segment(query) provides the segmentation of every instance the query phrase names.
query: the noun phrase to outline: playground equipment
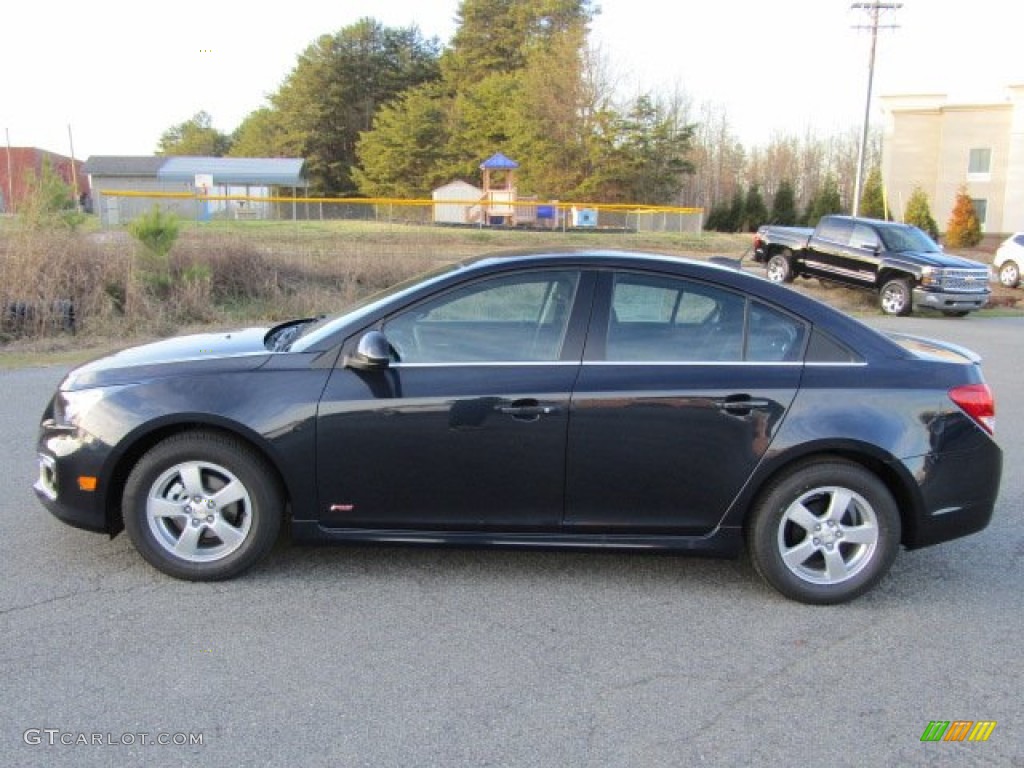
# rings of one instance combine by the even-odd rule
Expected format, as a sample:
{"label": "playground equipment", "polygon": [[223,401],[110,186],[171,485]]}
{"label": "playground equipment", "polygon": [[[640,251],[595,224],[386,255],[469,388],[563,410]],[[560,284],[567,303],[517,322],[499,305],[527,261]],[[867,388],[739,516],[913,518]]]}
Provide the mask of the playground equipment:
{"label": "playground equipment", "polygon": [[516,172],[519,167],[517,162],[498,152],[479,165],[483,175],[483,200],[482,215],[486,225],[516,225],[516,217]]}

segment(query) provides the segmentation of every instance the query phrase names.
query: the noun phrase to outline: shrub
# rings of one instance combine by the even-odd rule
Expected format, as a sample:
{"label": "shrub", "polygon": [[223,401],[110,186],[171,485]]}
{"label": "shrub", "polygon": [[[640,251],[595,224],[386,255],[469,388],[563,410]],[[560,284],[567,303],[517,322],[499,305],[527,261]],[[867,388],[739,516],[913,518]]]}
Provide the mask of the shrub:
{"label": "shrub", "polygon": [[166,298],[171,290],[171,275],[169,253],[177,239],[180,232],[180,222],[174,214],[163,211],[155,204],[150,211],[129,223],[128,230],[131,235],[142,244],[144,251],[138,258],[139,278],[149,291],[158,297]]}
{"label": "shrub", "polygon": [[26,195],[18,208],[19,222],[23,228],[32,231],[59,229],[75,230],[85,220],[85,216],[77,211],[74,192],[53,169],[48,160],[44,158],[41,174],[31,172],[26,175]]}
{"label": "shrub", "polygon": [[133,220],[128,226],[129,233],[134,237],[150,252],[161,257],[166,257],[176,241],[180,232],[180,222],[173,213],[163,211],[155,204],[149,212]]}
{"label": "shrub", "polygon": [[951,247],[972,247],[978,244],[982,238],[981,226],[973,203],[967,191],[966,187],[962,186],[958,192],[952,213],[947,225],[945,236],[945,243]]}
{"label": "shrub", "polygon": [[904,217],[905,223],[916,226],[937,240],[939,236],[937,225],[932,215],[926,194],[920,187],[916,187],[908,200]]}
{"label": "shrub", "polygon": [[105,286],[117,280],[116,274],[123,269],[123,262],[108,256],[93,242],[65,229],[25,230],[12,237],[0,239],[0,343],[18,337],[36,337],[83,330],[89,319],[111,303],[106,297]]}

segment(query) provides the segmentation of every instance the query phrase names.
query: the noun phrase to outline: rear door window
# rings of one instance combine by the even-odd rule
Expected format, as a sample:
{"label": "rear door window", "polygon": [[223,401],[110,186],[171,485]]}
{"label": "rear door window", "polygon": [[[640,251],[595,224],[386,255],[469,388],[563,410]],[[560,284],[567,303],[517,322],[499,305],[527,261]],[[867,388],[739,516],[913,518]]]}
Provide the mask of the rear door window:
{"label": "rear door window", "polygon": [[817,238],[838,245],[848,245],[853,231],[852,223],[846,220],[840,219],[824,219],[820,222],[816,232]]}

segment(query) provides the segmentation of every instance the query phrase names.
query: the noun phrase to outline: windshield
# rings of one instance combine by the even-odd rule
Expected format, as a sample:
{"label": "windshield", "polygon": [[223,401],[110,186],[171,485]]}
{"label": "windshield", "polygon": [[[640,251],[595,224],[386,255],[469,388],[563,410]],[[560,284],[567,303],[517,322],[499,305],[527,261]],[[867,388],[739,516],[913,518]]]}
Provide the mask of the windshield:
{"label": "windshield", "polygon": [[915,226],[892,224],[877,227],[886,250],[893,252],[940,252],[940,248],[926,233]]}
{"label": "windshield", "polygon": [[385,289],[362,298],[349,305],[339,313],[321,318],[301,328],[301,332],[291,341],[288,350],[301,352],[311,348],[321,340],[333,334],[339,327],[373,311],[376,307],[403,293],[416,289],[422,285],[433,281],[461,267],[458,263],[445,265],[415,276]]}

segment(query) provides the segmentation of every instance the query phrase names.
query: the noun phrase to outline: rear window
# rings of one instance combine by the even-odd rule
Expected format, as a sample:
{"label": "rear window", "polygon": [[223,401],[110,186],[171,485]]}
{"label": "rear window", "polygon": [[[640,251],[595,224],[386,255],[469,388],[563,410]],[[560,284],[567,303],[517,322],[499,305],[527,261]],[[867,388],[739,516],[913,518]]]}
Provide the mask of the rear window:
{"label": "rear window", "polygon": [[819,224],[816,232],[817,238],[835,243],[844,245],[849,243],[851,234],[853,228],[851,222],[841,219],[823,219]]}
{"label": "rear window", "polygon": [[820,330],[815,329],[811,336],[805,359],[809,363],[827,363],[838,364],[863,362],[862,358],[847,347]]}

